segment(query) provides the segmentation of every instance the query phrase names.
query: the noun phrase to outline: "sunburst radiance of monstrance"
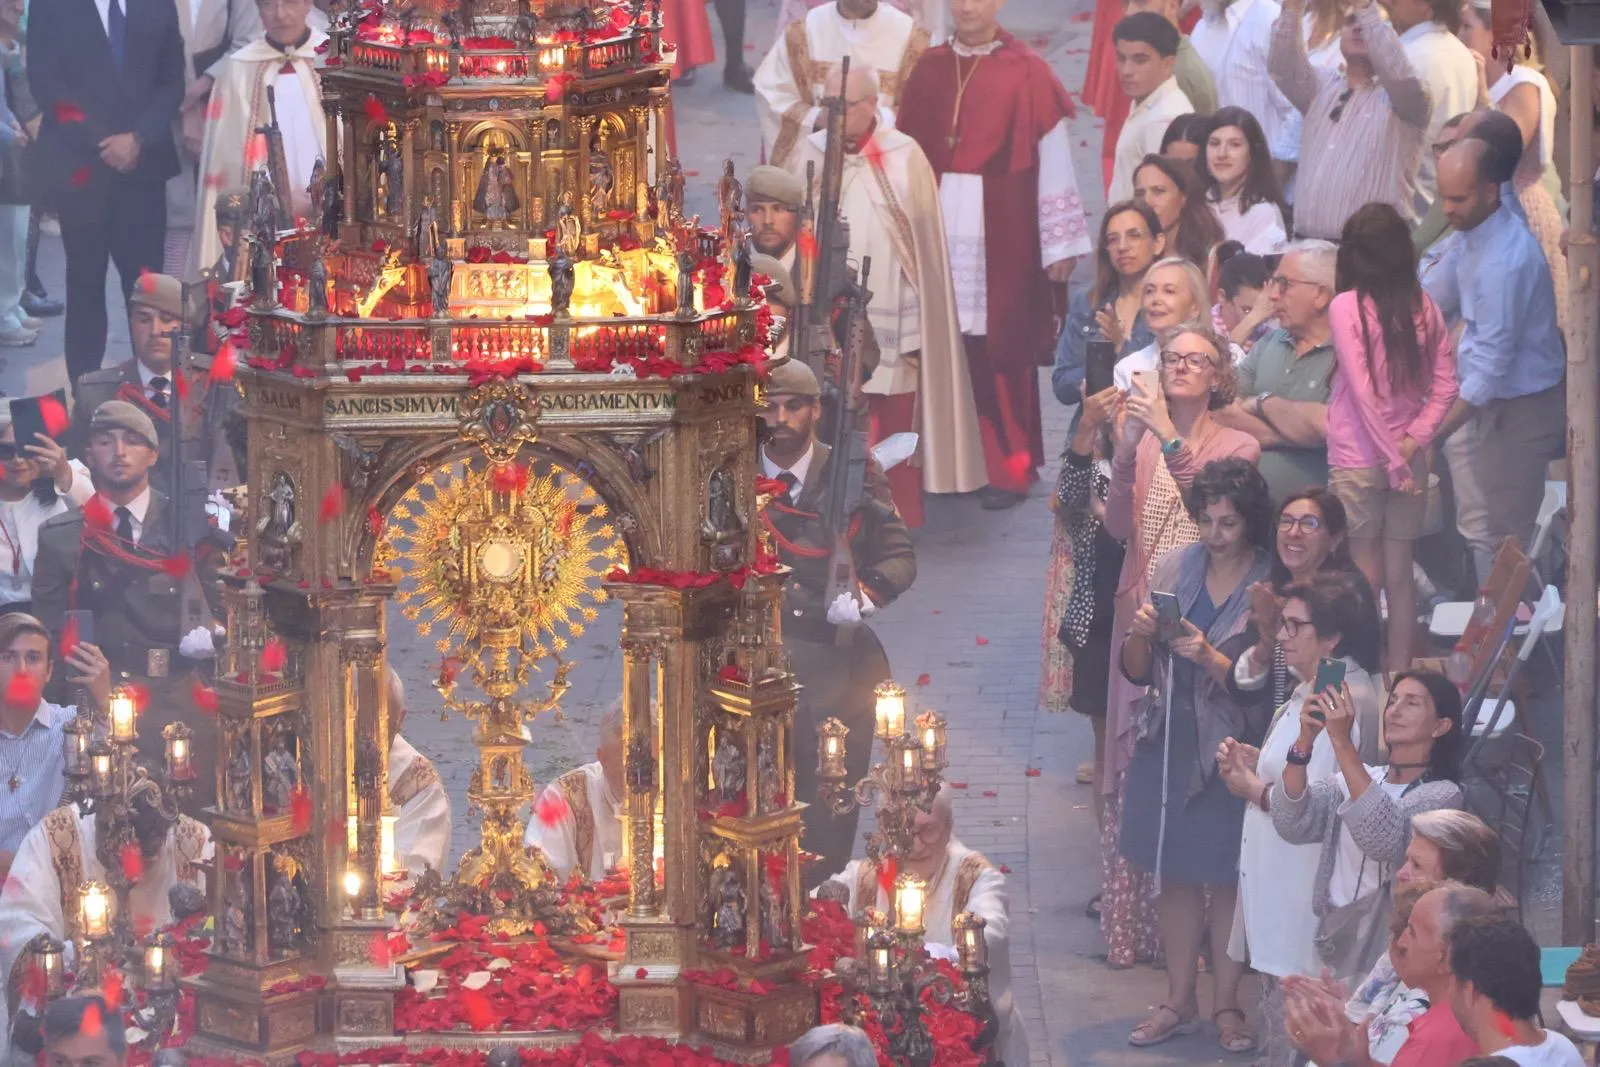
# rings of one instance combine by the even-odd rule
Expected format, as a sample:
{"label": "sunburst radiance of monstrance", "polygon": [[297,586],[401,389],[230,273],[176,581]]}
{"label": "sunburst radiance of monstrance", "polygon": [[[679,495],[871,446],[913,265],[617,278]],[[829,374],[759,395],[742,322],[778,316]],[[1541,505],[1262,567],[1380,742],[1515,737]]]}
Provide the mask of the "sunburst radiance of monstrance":
{"label": "sunburst radiance of monstrance", "polygon": [[[564,652],[597,616],[597,605],[606,598],[602,578],[626,558],[607,506],[581,478],[543,459],[526,466],[505,451],[487,461],[461,462],[423,476],[392,511],[385,537],[395,554],[402,614],[424,635],[439,634],[435,645],[443,658],[438,687],[447,708],[475,719],[480,760],[469,785],[468,798],[483,814],[481,843],[465,855],[453,883],[435,895],[431,879],[419,888],[449,905],[439,915],[449,921],[459,908],[496,916],[496,929],[512,935],[555,918],[553,876],[538,853],[525,847],[518,812],[533,796],[534,784],[523,762],[524,723],[557,706],[568,685]],[[538,700],[516,699],[544,672],[549,674]],[[488,699],[470,700],[457,696],[457,682],[465,680]]]}

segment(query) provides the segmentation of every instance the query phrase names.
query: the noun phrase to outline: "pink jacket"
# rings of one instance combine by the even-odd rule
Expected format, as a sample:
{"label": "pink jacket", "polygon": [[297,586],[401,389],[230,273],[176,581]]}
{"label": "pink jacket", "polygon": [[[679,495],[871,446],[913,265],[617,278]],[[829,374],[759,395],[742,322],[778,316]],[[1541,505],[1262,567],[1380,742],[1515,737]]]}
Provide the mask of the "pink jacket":
{"label": "pink jacket", "polygon": [[[1427,449],[1458,394],[1456,366],[1448,331],[1438,306],[1425,294],[1417,318],[1417,333],[1432,364],[1432,378],[1425,391],[1390,395],[1387,362],[1381,328],[1369,299],[1360,301],[1353,290],[1338,294],[1328,308],[1337,369],[1331,388],[1326,424],[1329,467],[1352,469],[1383,467],[1389,472],[1390,487],[1397,487],[1408,468],[1399,451],[1399,442],[1408,434],[1422,450]],[[1371,372],[1367,360],[1367,345],[1371,346]],[[1364,340],[1361,317],[1367,318]]]}

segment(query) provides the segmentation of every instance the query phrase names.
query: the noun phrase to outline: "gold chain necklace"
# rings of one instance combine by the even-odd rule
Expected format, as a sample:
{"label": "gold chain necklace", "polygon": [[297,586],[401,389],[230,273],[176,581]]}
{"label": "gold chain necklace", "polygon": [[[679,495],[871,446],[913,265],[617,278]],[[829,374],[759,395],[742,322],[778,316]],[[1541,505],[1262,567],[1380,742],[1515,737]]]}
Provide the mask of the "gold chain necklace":
{"label": "gold chain necklace", "polygon": [[964,94],[981,61],[987,53],[976,54],[972,65],[963,77],[961,67],[961,55],[952,50],[957,68],[957,86],[950,134],[947,138],[947,146],[953,149],[957,144],[959,139],[957,133]]}

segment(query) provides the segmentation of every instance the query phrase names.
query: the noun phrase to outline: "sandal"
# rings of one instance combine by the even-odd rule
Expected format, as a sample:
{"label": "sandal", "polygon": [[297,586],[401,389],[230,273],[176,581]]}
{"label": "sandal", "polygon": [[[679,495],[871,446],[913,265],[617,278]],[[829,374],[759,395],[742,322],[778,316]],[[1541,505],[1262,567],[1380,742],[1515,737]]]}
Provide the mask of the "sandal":
{"label": "sandal", "polygon": [[[1219,1033],[1219,1045],[1226,1052],[1233,1054],[1243,1054],[1255,1049],[1257,1042],[1256,1035],[1249,1028],[1246,1016],[1242,1010],[1235,1008],[1217,1010],[1213,1016],[1213,1022],[1217,1025]],[[1231,1028],[1225,1027],[1219,1021],[1224,1015],[1234,1015],[1238,1017],[1239,1025]]]}
{"label": "sandal", "polygon": [[[1198,1020],[1195,1016],[1186,1020],[1174,1009],[1166,1005],[1161,1005],[1151,1014],[1150,1018],[1136,1026],[1128,1038],[1129,1044],[1135,1047],[1149,1047],[1163,1043],[1175,1037],[1194,1033],[1198,1028]],[[1163,1012],[1174,1020],[1170,1026],[1163,1026]]]}

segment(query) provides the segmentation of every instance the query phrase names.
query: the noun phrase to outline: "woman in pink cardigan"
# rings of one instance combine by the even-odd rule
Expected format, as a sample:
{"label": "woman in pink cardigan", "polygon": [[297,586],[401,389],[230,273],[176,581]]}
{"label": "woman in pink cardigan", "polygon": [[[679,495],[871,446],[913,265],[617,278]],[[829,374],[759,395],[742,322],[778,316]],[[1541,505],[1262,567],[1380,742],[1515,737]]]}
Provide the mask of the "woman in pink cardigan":
{"label": "woman in pink cardigan", "polygon": [[1443,315],[1419,283],[1414,257],[1405,253],[1410,230],[1393,206],[1375,202],[1360,207],[1345,223],[1337,258],[1336,283],[1339,290],[1329,309],[1337,371],[1332,384],[1326,423],[1330,486],[1348,511],[1350,553],[1375,590],[1387,594],[1387,669],[1400,672],[1411,667],[1416,615],[1412,570],[1414,540],[1420,535],[1426,509],[1430,451],[1434,436],[1458,395],[1456,368]]}
{"label": "woman in pink cardigan", "polygon": [[[1110,535],[1125,542],[1126,552],[1116,597],[1102,787],[1107,797],[1102,826],[1103,875],[1101,917],[1110,965],[1125,967],[1154,956],[1155,934],[1147,876],[1136,875],[1118,853],[1122,784],[1134,750],[1133,709],[1145,689],[1130,682],[1116,666],[1135,611],[1148,600],[1150,577],[1162,555],[1197,541],[1199,533],[1181,498],[1206,463],[1231,456],[1257,462],[1261,451],[1255,437],[1216,424],[1209,413],[1232,402],[1237,382],[1227,343],[1206,327],[1186,324],[1160,336],[1159,372],[1137,371],[1124,405],[1125,417],[1117,437],[1103,524]],[[1202,367],[1176,349],[1210,351],[1208,363]]]}

